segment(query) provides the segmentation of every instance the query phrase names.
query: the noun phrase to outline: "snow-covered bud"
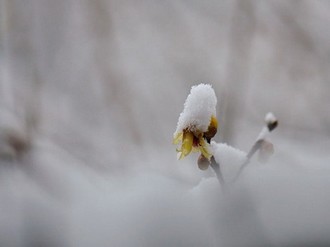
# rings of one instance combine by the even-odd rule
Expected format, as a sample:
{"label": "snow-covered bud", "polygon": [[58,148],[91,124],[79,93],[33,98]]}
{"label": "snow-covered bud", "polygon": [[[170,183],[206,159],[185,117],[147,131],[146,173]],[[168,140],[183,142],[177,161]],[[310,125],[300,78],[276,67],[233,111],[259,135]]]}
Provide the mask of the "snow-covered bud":
{"label": "snow-covered bud", "polygon": [[218,125],[216,117],[216,109],[217,99],[214,91],[211,85],[205,84],[199,84],[198,86],[193,86],[185,102],[183,111],[180,115],[174,135],[173,143],[176,144],[182,143],[181,148],[177,150],[179,153],[179,159],[183,158],[188,155],[192,151],[200,151],[208,160],[212,155],[209,149],[209,145],[208,143],[212,137],[216,134]]}
{"label": "snow-covered bud", "polygon": [[271,131],[277,127],[278,123],[277,119],[276,118],[273,113],[269,112],[270,113],[267,113],[265,117],[265,121],[267,125],[269,131]]}

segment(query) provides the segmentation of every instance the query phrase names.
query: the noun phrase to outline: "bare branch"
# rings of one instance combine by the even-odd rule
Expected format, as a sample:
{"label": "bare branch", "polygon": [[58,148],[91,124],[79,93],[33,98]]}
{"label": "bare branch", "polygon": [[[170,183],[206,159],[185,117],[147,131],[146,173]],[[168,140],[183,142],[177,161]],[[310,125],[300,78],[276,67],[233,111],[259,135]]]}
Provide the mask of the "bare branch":
{"label": "bare branch", "polygon": [[249,164],[250,160],[255,153],[259,150],[266,141],[265,139],[268,134],[275,129],[278,125],[278,121],[272,113],[268,113],[265,117],[266,126],[261,130],[257,139],[253,146],[251,148],[247,155],[247,159],[241,166],[236,176],[233,180],[232,183],[236,182],[242,172],[247,166]]}
{"label": "bare branch", "polygon": [[216,174],[218,180],[222,188],[224,188],[225,184],[224,177],[223,179],[222,173],[220,167],[220,166],[215,160],[213,155],[211,158],[211,163],[210,165]]}

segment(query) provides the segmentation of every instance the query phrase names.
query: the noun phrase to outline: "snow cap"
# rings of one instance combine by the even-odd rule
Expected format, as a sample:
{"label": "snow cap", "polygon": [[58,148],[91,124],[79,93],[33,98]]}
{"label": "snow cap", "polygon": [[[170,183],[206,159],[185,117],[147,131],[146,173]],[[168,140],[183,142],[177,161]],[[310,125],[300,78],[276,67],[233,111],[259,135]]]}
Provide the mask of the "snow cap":
{"label": "snow cap", "polygon": [[268,125],[269,124],[276,122],[277,120],[273,113],[269,112],[268,112],[265,117],[265,121]]}
{"label": "snow cap", "polygon": [[216,114],[216,109],[217,99],[214,91],[211,85],[203,83],[192,87],[190,93],[187,98],[184,105],[184,111],[180,114],[179,119],[177,124],[177,128],[174,135],[181,132],[187,128],[193,131],[197,130],[202,132],[206,132],[210,123],[211,118],[212,114],[215,118]]}

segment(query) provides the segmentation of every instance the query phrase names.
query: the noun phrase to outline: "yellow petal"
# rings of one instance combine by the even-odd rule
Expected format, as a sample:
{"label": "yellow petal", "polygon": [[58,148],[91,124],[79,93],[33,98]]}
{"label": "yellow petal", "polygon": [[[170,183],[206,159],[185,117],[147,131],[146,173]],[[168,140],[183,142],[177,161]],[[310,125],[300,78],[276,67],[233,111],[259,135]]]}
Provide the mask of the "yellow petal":
{"label": "yellow petal", "polygon": [[181,156],[181,155],[182,154],[180,150],[177,154],[177,160],[179,160]]}
{"label": "yellow petal", "polygon": [[217,129],[218,127],[218,122],[215,116],[213,115],[212,114],[210,123],[209,127],[213,127]]}
{"label": "yellow petal", "polygon": [[181,159],[188,155],[191,152],[193,144],[193,140],[194,136],[192,132],[187,132],[189,131],[183,133],[183,135],[182,146],[180,152],[181,150],[181,155],[179,159]]}
{"label": "yellow petal", "polygon": [[199,152],[200,151],[199,147],[195,146],[192,147],[192,152]]}
{"label": "yellow petal", "polygon": [[205,139],[201,137],[200,139],[199,137],[199,148],[202,154],[208,159],[210,159],[212,155],[208,149],[208,144],[205,140]]}
{"label": "yellow petal", "polygon": [[181,141],[183,136],[183,132],[178,132],[180,133],[175,134],[173,140],[173,144],[177,144]]}

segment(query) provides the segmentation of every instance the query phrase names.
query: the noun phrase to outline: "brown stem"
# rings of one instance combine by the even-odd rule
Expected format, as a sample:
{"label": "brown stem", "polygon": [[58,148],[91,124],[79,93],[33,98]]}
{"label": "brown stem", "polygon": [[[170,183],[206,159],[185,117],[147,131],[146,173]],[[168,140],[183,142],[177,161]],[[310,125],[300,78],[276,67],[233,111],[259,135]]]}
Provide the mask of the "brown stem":
{"label": "brown stem", "polygon": [[210,165],[214,171],[221,186],[222,191],[226,190],[225,189],[225,182],[223,177],[222,174],[220,167],[220,166],[215,160],[213,155],[211,158],[211,163]]}

